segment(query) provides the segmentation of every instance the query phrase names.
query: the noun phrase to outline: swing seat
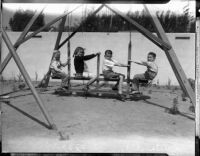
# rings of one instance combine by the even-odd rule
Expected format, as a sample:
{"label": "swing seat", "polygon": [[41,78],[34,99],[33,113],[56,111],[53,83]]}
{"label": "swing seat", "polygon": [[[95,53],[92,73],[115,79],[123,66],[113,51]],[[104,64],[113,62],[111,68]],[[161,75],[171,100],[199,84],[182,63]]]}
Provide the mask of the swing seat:
{"label": "swing seat", "polygon": [[100,76],[103,76],[103,80],[106,81],[119,81],[119,78],[105,78],[103,74],[100,74]]}
{"label": "swing seat", "polygon": [[72,79],[77,80],[89,80],[92,79],[88,77],[84,77],[82,76],[83,77],[77,76],[79,77],[74,76],[76,77],[72,77]]}
{"label": "swing seat", "polygon": [[72,79],[77,80],[90,80],[92,78],[88,77],[85,77],[81,75],[75,73],[74,76],[73,78],[72,76]]}

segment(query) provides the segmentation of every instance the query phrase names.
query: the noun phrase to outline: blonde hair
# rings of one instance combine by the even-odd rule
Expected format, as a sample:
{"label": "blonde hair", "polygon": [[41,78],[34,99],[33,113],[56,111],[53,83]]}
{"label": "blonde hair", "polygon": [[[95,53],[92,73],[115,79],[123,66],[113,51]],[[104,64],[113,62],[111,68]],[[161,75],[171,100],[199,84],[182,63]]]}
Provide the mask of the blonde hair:
{"label": "blonde hair", "polygon": [[53,58],[59,57],[57,56],[59,55],[60,57],[60,51],[58,50],[54,50],[53,54]]}

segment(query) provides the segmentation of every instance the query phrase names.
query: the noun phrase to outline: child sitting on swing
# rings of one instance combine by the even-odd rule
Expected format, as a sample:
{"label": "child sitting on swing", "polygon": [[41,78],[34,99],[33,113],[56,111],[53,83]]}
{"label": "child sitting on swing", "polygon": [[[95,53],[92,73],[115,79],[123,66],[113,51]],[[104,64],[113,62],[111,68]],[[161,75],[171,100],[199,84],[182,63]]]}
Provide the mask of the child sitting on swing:
{"label": "child sitting on swing", "polygon": [[89,85],[90,85],[95,82],[97,77],[94,77],[93,74],[89,73],[88,70],[87,64],[84,62],[91,59],[97,56],[98,55],[100,55],[100,52],[94,54],[86,55],[85,54],[85,49],[81,47],[77,47],[75,50],[73,55],[74,59],[74,65],[76,73],[76,77],[87,77],[91,78],[86,85],[84,89],[87,90],[89,89]]}
{"label": "child sitting on swing", "polygon": [[68,59],[65,63],[61,63],[60,58],[60,52],[59,50],[55,50],[53,56],[53,58],[51,62],[50,67],[53,77],[56,77],[61,79],[62,80],[61,83],[61,88],[66,89],[68,89],[68,85],[67,81],[68,83],[69,76],[64,72],[63,72],[61,67],[65,67],[66,66],[69,64],[69,60],[71,59]]}
{"label": "child sitting on swing", "polygon": [[117,78],[118,80],[114,87],[111,89],[116,90],[118,90],[118,95],[119,93],[120,98],[124,99],[125,97],[122,96],[122,85],[125,77],[126,76],[120,73],[117,73],[113,71],[113,67],[115,66],[124,67],[128,67],[128,65],[120,63],[115,60],[112,59],[112,54],[113,54],[111,50],[106,50],[105,53],[103,63],[103,72],[104,78],[108,78],[109,79],[113,78]]}
{"label": "child sitting on swing", "polygon": [[147,56],[147,61],[143,61],[139,62],[131,61],[137,64],[142,65],[147,67],[147,71],[146,69],[145,73],[141,74],[136,74],[133,79],[132,82],[132,90],[131,94],[134,94],[139,93],[139,85],[140,81],[149,81],[153,80],[156,76],[158,72],[158,67],[155,62],[156,56],[157,55],[153,52],[149,52]]}

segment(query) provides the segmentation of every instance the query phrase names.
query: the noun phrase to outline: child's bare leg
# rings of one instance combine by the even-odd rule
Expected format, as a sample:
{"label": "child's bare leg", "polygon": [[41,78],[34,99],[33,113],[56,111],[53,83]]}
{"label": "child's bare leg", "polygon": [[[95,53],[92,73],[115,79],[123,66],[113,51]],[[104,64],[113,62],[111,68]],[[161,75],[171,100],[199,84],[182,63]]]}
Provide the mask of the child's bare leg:
{"label": "child's bare leg", "polygon": [[124,77],[121,75],[118,77],[120,78],[118,88],[118,93],[121,94],[122,94],[122,86]]}
{"label": "child's bare leg", "polygon": [[139,80],[137,79],[133,79],[132,84],[132,88],[130,89],[137,91],[139,91]]}
{"label": "child's bare leg", "polygon": [[132,88],[131,89],[135,91],[139,91],[139,80],[145,80],[145,78],[144,74],[136,74],[133,79],[132,82]]}
{"label": "child's bare leg", "polygon": [[68,75],[64,73],[60,73],[61,78],[62,79],[61,86],[62,87],[68,87],[67,81],[68,83]]}
{"label": "child's bare leg", "polygon": [[97,77],[94,77],[90,79],[86,85],[86,87],[88,87],[97,80]]}

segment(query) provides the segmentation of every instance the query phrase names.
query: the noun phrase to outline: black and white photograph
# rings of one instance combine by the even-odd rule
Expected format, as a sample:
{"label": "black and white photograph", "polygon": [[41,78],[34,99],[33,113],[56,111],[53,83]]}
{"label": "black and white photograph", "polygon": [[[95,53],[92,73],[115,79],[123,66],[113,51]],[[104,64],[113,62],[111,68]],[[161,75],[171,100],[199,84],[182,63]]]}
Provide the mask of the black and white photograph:
{"label": "black and white photograph", "polygon": [[118,1],[112,0],[108,1],[66,0],[31,0],[27,1],[21,0],[3,0],[1,4],[1,28],[0,73],[1,131],[2,153],[162,153],[158,156],[195,156],[195,136],[199,136],[199,103],[197,107],[197,77],[198,60],[196,56],[199,51],[199,37],[196,32],[199,32],[199,26],[196,14],[196,0],[168,0],[162,2],[156,1],[149,2],[145,1]]}

